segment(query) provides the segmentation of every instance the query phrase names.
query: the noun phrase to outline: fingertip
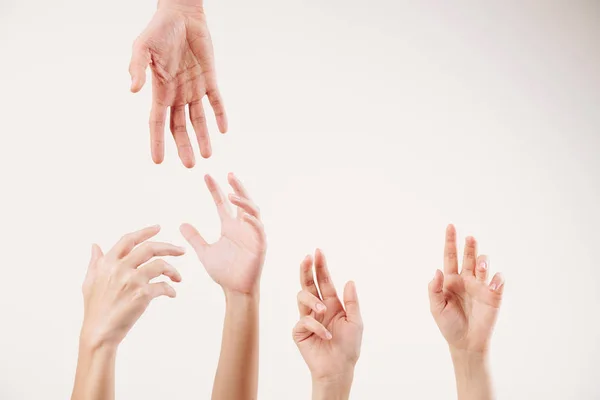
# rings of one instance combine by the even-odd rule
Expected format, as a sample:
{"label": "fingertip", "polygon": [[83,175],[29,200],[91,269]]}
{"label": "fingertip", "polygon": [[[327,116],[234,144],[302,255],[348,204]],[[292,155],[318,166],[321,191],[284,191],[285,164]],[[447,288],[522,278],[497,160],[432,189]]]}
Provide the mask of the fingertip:
{"label": "fingertip", "polygon": [[163,156],[156,154],[152,154],[152,158],[153,162],[157,165],[159,165],[163,162],[164,158]]}
{"label": "fingertip", "polygon": [[202,148],[200,151],[201,157],[205,159],[207,159],[211,157],[212,155],[212,151],[213,150],[209,149]]}
{"label": "fingertip", "polygon": [[320,303],[316,303],[314,309],[315,312],[320,314],[325,312],[327,309],[327,308],[324,304]]}
{"label": "fingertip", "polygon": [[325,333],[325,338],[326,340],[330,340],[332,339],[332,335],[330,331],[329,333],[328,329]]}

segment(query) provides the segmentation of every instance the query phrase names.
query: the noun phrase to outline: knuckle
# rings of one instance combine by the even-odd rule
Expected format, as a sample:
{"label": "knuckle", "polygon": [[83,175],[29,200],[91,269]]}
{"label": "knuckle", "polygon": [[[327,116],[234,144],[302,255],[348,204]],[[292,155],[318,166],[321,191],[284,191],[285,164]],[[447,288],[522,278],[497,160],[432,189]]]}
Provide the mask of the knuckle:
{"label": "knuckle", "polygon": [[203,114],[201,115],[197,115],[190,119],[193,125],[202,125],[206,122],[206,118]]}
{"label": "knuckle", "polygon": [[142,286],[138,288],[137,288],[134,293],[134,299],[144,301],[149,299],[150,297],[150,292],[147,286]]}
{"label": "knuckle", "polygon": [[304,282],[305,286],[310,287],[315,285],[315,282],[313,278],[306,278]]}

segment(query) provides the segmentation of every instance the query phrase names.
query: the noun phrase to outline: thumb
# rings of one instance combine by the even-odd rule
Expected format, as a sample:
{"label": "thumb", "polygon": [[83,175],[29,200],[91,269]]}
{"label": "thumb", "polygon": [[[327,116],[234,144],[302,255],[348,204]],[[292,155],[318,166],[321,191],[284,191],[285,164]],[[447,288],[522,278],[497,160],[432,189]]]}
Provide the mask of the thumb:
{"label": "thumb", "polygon": [[103,257],[103,253],[101,249],[97,244],[93,244],[92,247],[91,259],[90,260],[89,267],[95,266],[95,265],[99,258]]}
{"label": "thumb", "polygon": [[429,283],[429,287],[428,287],[430,303],[431,312],[436,314],[442,311],[446,305],[446,301],[445,296],[443,290],[444,276],[442,272],[438,269],[435,273],[433,280]]}
{"label": "thumb", "polygon": [[345,286],[343,296],[344,304],[346,311],[347,317],[350,322],[358,323],[362,323],[362,318],[361,316],[359,302],[355,284],[353,281],[349,281]]}
{"label": "thumb", "polygon": [[145,45],[138,39],[134,44],[132,52],[132,55],[129,67],[129,72],[131,76],[131,92],[135,93],[139,92],[144,85],[146,80],[146,69],[150,63],[151,60],[149,50],[146,45]]}
{"label": "thumb", "polygon": [[204,251],[208,244],[198,231],[190,224],[185,223],[180,226],[180,231],[183,236],[188,243],[193,247],[199,258],[201,257]]}

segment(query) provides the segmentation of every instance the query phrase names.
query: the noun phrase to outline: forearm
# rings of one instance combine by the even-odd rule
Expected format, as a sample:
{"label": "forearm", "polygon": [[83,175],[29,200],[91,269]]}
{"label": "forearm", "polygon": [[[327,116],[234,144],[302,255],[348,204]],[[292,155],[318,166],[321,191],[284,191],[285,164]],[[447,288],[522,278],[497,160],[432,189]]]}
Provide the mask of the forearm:
{"label": "forearm", "polygon": [[353,371],[349,371],[333,379],[313,379],[312,388],[312,400],[345,400],[349,399],[353,378]]}
{"label": "forearm", "polygon": [[487,358],[487,354],[477,353],[470,353],[462,351],[451,350],[452,358],[455,372],[458,396],[458,400],[491,400],[494,398],[490,372]]}
{"label": "forearm", "polygon": [[242,400],[253,400],[257,398],[258,380],[259,334],[259,295],[226,294],[226,312],[222,338],[221,352],[213,389],[212,400],[227,400],[231,399]]}
{"label": "forearm", "polygon": [[83,340],[80,344],[78,362],[74,387],[71,400],[114,400],[115,361],[116,359],[116,347],[106,346],[93,346],[86,344]]}

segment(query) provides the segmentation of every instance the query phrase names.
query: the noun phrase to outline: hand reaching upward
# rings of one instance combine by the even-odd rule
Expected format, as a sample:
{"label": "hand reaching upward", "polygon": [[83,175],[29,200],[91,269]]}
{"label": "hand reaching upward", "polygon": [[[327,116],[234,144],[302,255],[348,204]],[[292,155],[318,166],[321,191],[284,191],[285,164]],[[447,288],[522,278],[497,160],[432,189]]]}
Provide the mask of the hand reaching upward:
{"label": "hand reaching upward", "polygon": [[472,236],[466,239],[462,268],[459,275],[458,269],[456,235],[456,231],[453,225],[447,227],[444,257],[444,274],[438,269],[429,285],[430,306],[432,314],[439,328],[452,350],[466,351],[470,353],[486,353],[488,348],[501,303],[504,286],[504,280],[501,274],[497,273],[488,285],[489,260],[487,256],[477,254],[477,241]]}
{"label": "hand reaching upward", "polygon": [[189,117],[195,132],[202,157],[209,158],[212,152],[202,100],[206,94],[214,111],[219,129],[224,134],[227,130],[227,119],[221,96],[217,86],[213,48],[210,34],[202,8],[179,4],[173,1],[162,1],[148,26],[135,42],[129,70],[132,78],[131,91],[138,92],[143,86],[146,79],[145,70],[150,65],[153,77],[153,101],[150,118],[151,152],[155,163],[161,163],[164,158],[164,132],[167,110],[170,106],[170,129],[177,146],[179,156],[183,164],[189,168],[195,166],[195,158],[186,127],[186,115],[185,106],[188,105]]}
{"label": "hand reaching upward", "polygon": [[317,249],[314,261],[316,277],[313,273],[313,261],[311,256],[307,256],[303,261],[300,269],[302,290],[298,293],[298,305],[301,317],[293,331],[293,338],[310,370],[313,378],[313,398],[346,398],[350,391],[354,368],[360,354],[363,326],[355,284],[349,281],[344,288],[343,303],[339,299],[328,270],[324,254]]}
{"label": "hand reaching upward", "polygon": [[213,280],[224,288],[225,292],[233,292],[245,294],[254,294],[258,292],[261,272],[266,250],[266,238],[258,207],[250,199],[248,193],[234,174],[229,173],[228,180],[235,193],[229,195],[229,199],[237,208],[237,216],[232,215],[221,189],[211,176],[207,175],[205,181],[216,205],[222,223],[220,240],[209,245],[192,225],[186,224],[181,225],[181,232],[185,238],[195,250],[199,259]]}

